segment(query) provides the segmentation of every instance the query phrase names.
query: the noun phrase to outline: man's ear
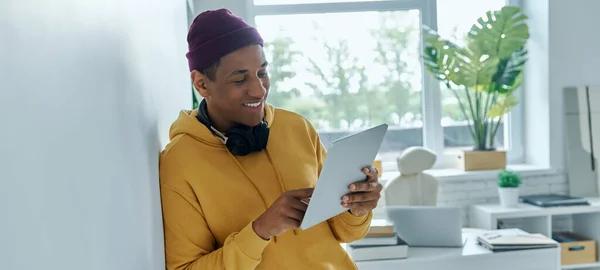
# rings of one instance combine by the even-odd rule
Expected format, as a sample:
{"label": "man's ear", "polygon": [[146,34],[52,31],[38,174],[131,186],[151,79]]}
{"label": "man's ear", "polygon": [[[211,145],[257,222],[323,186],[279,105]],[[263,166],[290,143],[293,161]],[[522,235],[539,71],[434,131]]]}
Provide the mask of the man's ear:
{"label": "man's ear", "polygon": [[193,70],[191,73],[191,79],[193,83],[195,89],[201,96],[205,98],[209,96],[209,92],[207,87],[208,79],[207,77],[197,70]]}

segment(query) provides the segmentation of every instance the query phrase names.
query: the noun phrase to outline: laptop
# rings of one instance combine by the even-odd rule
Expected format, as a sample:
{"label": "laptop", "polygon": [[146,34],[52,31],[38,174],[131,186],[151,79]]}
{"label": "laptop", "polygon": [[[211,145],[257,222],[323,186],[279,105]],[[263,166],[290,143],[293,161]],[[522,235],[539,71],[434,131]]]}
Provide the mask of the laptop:
{"label": "laptop", "polygon": [[462,247],[466,240],[462,235],[462,219],[460,207],[424,206],[387,206],[386,211],[389,219],[394,225],[394,230],[398,235],[402,239],[411,247]]}

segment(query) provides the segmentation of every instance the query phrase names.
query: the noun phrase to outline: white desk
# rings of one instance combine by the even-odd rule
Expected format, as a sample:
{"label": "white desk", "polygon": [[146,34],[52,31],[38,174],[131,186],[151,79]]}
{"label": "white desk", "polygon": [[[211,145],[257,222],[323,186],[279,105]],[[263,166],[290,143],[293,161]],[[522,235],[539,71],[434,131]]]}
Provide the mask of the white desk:
{"label": "white desk", "polygon": [[560,248],[555,248],[502,252],[498,252],[494,253],[482,247],[477,244],[475,234],[466,232],[465,234],[467,238],[467,242],[463,248],[421,248],[409,247],[408,254],[408,258],[399,260],[360,261],[356,263],[360,270],[402,270],[406,269],[447,270],[477,270],[481,269],[492,270],[560,270]]}

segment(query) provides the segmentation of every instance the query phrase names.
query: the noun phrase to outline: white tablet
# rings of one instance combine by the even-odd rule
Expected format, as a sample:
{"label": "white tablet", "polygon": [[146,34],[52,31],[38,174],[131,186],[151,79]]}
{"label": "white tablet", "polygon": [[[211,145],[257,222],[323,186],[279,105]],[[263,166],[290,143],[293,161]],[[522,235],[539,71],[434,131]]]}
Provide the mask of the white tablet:
{"label": "white tablet", "polygon": [[353,134],[335,141],[329,149],[320,175],[301,225],[301,229],[305,230],[328,219],[348,210],[341,205],[341,199],[343,195],[350,193],[349,185],[353,183],[366,180],[366,175],[362,172],[362,168],[372,165],[380,148],[388,127],[386,123],[355,134]]}

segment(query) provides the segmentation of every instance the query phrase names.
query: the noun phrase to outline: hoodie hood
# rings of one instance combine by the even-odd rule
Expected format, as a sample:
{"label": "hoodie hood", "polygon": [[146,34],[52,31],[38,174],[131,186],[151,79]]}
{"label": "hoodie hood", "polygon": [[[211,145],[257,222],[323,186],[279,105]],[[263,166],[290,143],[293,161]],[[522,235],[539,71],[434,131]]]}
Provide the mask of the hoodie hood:
{"label": "hoodie hood", "polygon": [[[197,119],[198,109],[192,110],[182,110],[179,115],[176,121],[171,125],[169,135],[171,140],[180,135],[188,135],[208,145],[217,146],[224,146],[223,142],[213,135],[209,129]],[[265,103],[265,114],[264,118],[270,128],[273,124],[275,108],[269,104]]]}

